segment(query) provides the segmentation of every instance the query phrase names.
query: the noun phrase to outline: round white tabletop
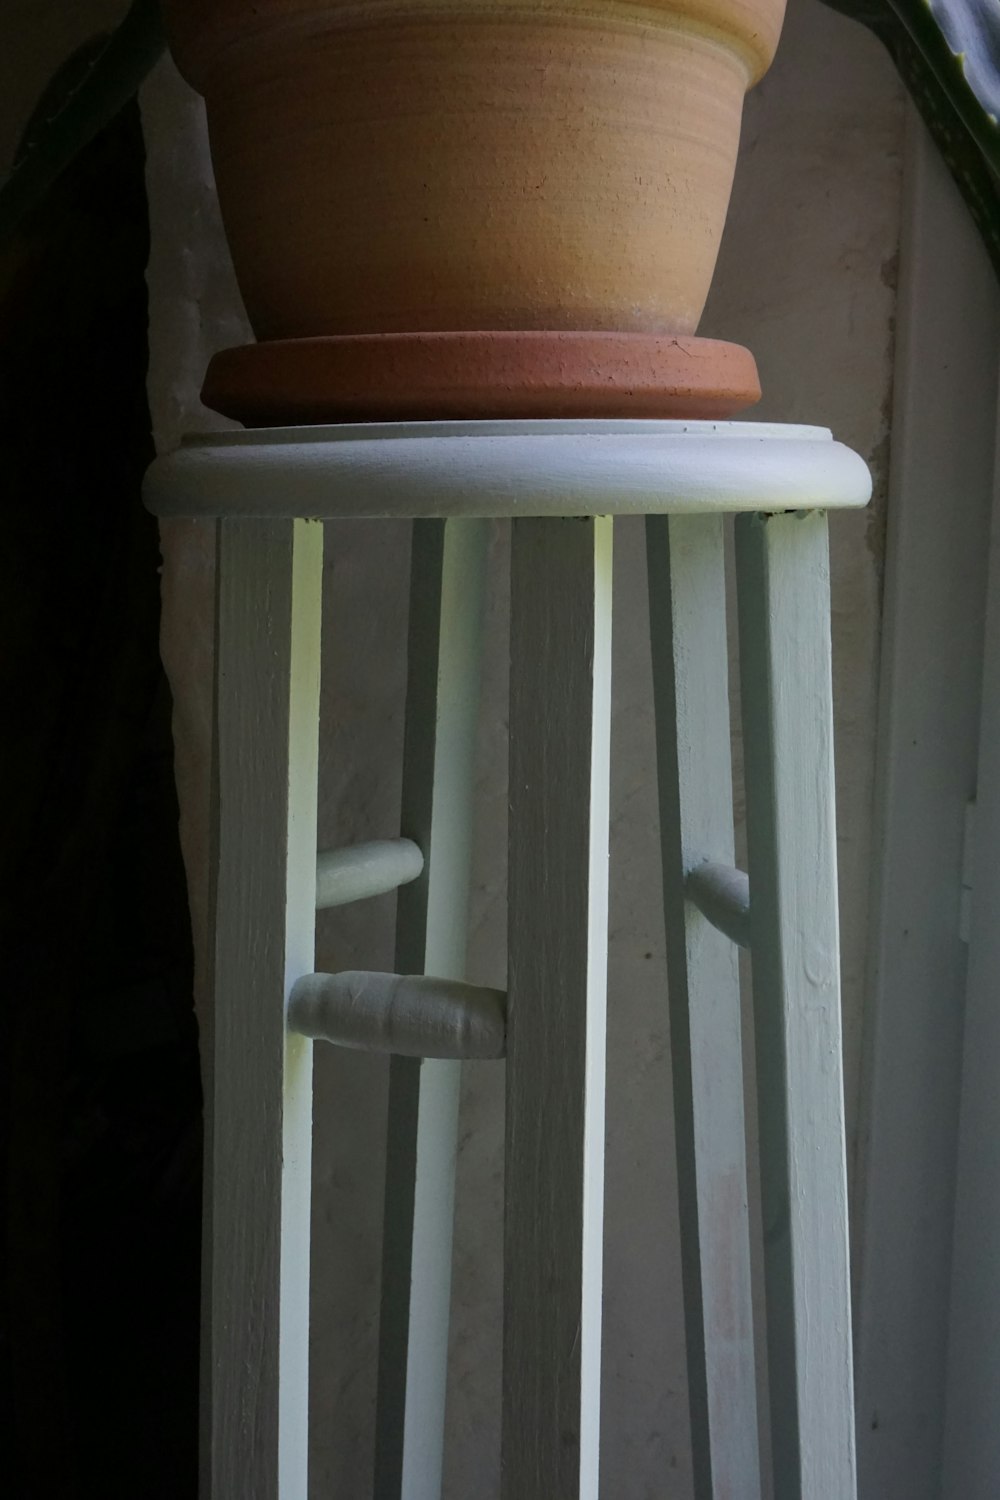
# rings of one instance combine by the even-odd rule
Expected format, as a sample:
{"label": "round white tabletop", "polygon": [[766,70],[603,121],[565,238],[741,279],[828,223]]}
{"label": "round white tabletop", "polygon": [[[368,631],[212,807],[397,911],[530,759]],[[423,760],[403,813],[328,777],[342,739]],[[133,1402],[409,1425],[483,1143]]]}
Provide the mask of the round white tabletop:
{"label": "round white tabletop", "polygon": [[554,516],[805,510],[862,507],[871,499],[871,481],[865,462],[823,428],[774,423],[630,420],[534,420],[337,425],[236,431],[191,437],[176,451],[153,462],[143,488],[148,509],[160,516],[348,518]]}

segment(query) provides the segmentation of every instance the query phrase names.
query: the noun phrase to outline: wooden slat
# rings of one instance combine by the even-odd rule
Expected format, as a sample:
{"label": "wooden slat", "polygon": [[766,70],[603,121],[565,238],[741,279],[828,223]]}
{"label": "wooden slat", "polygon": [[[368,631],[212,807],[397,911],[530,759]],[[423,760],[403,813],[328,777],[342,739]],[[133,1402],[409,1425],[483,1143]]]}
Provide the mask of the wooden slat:
{"label": "wooden slat", "polygon": [[[401,832],[425,853],[422,876],[399,890],[397,912],[396,969],[457,979],[464,975],[485,579],[489,522],[462,519],[415,522],[413,536]],[[451,1278],[455,1160],[457,1147],[460,1061],[393,1057],[390,1072],[374,1487],[375,1500],[438,1500],[441,1485]]]}
{"label": "wooden slat", "polygon": [[753,978],[773,1469],[775,1500],[853,1500],[856,1494],[850,1293],[840,1000],[827,527],[824,514],[737,518],[737,537],[741,673],[753,957]]}
{"label": "wooden slat", "polygon": [[217,684],[218,839],[212,1120],[210,1135],[210,1210],[205,1230],[210,1251],[210,1469],[211,1500],[303,1500],[307,1483],[307,1451],[312,1043],[285,1032],[285,1002],[295,978],[314,967],[317,778],[322,524],[307,521],[229,522],[220,524]]}
{"label": "wooden slat", "polygon": [[506,1092],[505,1287],[503,1354],[502,1488],[503,1500],[596,1500],[598,1492],[604,1131],[611,593],[611,520],[522,520],[513,526],[511,648],[508,1055]]}
{"label": "wooden slat", "polygon": [[760,1488],[748,1218],[739,977],[735,947],[686,896],[686,872],[707,859],[731,868],[734,856],[723,524],[720,517],[647,519],[647,548],[662,850],[670,1026],[694,1486],[696,1500],[758,1500]]}

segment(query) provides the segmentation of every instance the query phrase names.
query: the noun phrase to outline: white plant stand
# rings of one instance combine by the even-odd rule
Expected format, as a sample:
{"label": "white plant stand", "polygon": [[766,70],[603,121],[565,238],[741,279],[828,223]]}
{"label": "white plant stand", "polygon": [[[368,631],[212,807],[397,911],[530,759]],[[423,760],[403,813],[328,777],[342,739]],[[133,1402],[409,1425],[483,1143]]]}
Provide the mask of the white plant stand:
{"label": "white plant stand", "polygon": [[[767,1360],[775,1500],[855,1500],[855,1464],[839,980],[826,511],[868,502],[867,468],[824,429],[744,423],[532,421],[257,430],[195,439],[151,468],[146,497],[154,513],[218,517],[218,820],[209,1328],[211,1500],[306,1500],[312,1037],[392,1053],[375,1496],[380,1500],[437,1500],[440,1493],[458,1078],[462,1057],[507,1057],[502,1488],[504,1500],[596,1500],[598,1489],[613,516],[646,514],[686,1327],[697,1500],[760,1500],[736,945],[752,949],[767,1314]],[[322,519],[393,516],[415,519],[401,840],[316,856],[316,814]],[[486,517],[513,517],[510,734],[509,969],[506,995],[462,982]],[[400,888],[396,974],[313,975],[317,877],[321,905]],[[735,513],[750,877],[734,869],[722,526]]]}

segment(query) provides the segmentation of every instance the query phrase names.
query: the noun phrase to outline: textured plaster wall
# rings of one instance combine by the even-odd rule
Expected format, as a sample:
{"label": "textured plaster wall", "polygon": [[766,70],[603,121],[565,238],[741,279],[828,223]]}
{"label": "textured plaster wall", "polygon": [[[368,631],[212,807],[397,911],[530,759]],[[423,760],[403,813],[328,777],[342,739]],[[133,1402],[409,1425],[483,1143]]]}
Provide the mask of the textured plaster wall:
{"label": "textured plaster wall", "polygon": [[[757,354],[765,392],[760,417],[825,423],[874,464],[877,500],[869,515],[836,518],[833,525],[835,673],[848,1111],[853,1138],[865,951],[883,500],[887,449],[900,168],[901,100],[888,61],[867,34],[809,0],[793,0],[775,69],[749,101],[733,207],[703,332],[745,341]],[[654,784],[652,726],[641,524],[617,526],[614,757],[610,949],[603,1493],[611,1500],[686,1500],[690,1485]],[[314,1229],[313,1494],[360,1500],[370,1487],[386,1069],[382,1061],[320,1047],[317,1059]],[[404,525],[347,522],[328,528],[324,629],[321,842],[338,843],[396,833],[401,740],[408,540]],[[171,446],[183,430],[215,423],[198,405],[197,388],[209,350],[243,338],[241,312],[217,218],[200,107],[166,63],[143,91],[153,229],[150,389],[159,445]],[[502,1064],[472,1064],[464,1073],[445,1487],[450,1500],[497,1494],[502,1204]],[[177,698],[178,763],[196,928],[204,940],[213,557],[211,528],[176,522],[164,535],[164,647]],[[490,639],[481,730],[470,970],[476,980],[503,985],[505,968],[506,544],[505,528],[496,527],[489,606]],[[391,967],[393,904],[389,898],[321,917],[319,966]]]}

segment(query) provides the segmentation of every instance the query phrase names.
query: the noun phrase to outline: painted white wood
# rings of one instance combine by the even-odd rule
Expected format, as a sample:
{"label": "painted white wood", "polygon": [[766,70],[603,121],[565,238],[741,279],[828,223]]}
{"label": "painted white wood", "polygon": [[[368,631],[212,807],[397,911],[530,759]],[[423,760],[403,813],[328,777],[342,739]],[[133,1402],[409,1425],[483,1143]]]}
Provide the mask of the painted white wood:
{"label": "painted white wood", "polygon": [[[464,975],[475,777],[475,748],[480,689],[484,595],[489,527],[483,520],[417,521],[413,535],[401,831],[425,852],[422,877],[400,889],[397,908],[396,968],[401,972],[429,973],[451,980]],[[442,1470],[460,1073],[459,1061],[395,1057],[390,1072],[374,1491],[376,1500],[439,1500]]]}
{"label": "painted white wood", "polygon": [[598,1500],[606,1000],[612,521],[600,520],[518,520],[512,527],[508,1058],[506,1074],[505,1263],[501,1485],[502,1500]]}
{"label": "painted white wood", "polygon": [[856,1242],[859,1483],[866,1500],[941,1500],[941,1467],[962,1023],[967,954],[960,938],[960,897],[965,806],[975,792],[983,618],[995,432],[993,402],[1000,331],[995,274],[947,172],[911,108],[907,129],[882,648],[874,849],[879,851],[873,903],[858,1171],[861,1238]]}
{"label": "painted white wood", "polygon": [[[554,832],[544,841],[523,814],[511,846],[521,888],[543,897],[511,920],[528,990],[544,981],[546,1006],[521,1008],[532,1038],[510,1083],[509,1152],[512,1170],[508,1242],[516,1267],[506,1332],[504,1455],[506,1496],[596,1496],[599,1452],[600,1297],[611,521],[518,520],[520,655],[526,661],[541,619],[553,625],[524,679],[528,690],[552,692],[542,712],[517,712],[528,778],[512,795],[523,810],[542,795],[536,760],[563,737],[567,752],[553,777]],[[381,515],[379,493],[401,497],[410,464],[425,487],[402,512],[462,507],[448,477],[487,475],[485,509],[522,516],[539,503],[569,514],[609,501],[625,474],[625,509],[696,512],[749,503],[751,484],[764,477],[771,505],[859,504],[867,497],[867,472],[821,430],[702,424],[599,424],[600,430],[517,430],[381,435],[393,454],[387,479],[362,440],[335,474],[340,435],[298,433],[292,445],[256,433],[199,446],[195,468],[162,468],[153,485],[189,495],[188,484],[251,485],[264,474],[290,491],[289,509],[352,480]],[[305,1339],[308,1321],[308,1045],[293,1036],[282,1044],[283,1155],[274,1151],[273,1077],[263,1063],[229,1087],[244,1098],[239,1146],[263,1187],[235,1213],[222,1175],[213,1226],[260,1217],[252,1237],[267,1265],[223,1277],[217,1256],[209,1271],[226,1317],[213,1323],[213,1350],[239,1344],[242,1376],[232,1391],[213,1364],[212,1465],[221,1452],[237,1477],[224,1493],[299,1494],[305,1481]],[[416,525],[402,832],[429,856],[422,876],[399,891],[398,968],[457,977],[463,964],[484,529],[478,520]],[[437,1500],[440,1489],[458,1092],[457,1064],[396,1058],[392,1064],[375,1492],[399,1500]],[[268,633],[288,570],[284,546],[300,559],[314,525],[273,519],[221,528],[239,565],[220,575],[220,697],[245,716],[220,757],[220,770],[240,787],[241,820],[223,802],[222,825],[238,855],[220,855],[220,935],[259,907],[236,892],[242,864],[258,880],[260,843],[272,825],[274,765],[261,769],[269,744],[244,723],[285,672],[284,637]],[[287,880],[309,891],[281,929],[301,956],[283,987],[312,967],[312,914],[315,908],[315,775],[309,810],[290,817],[295,851],[305,825],[312,841],[307,874]],[[219,950],[254,995],[268,983],[272,913],[236,961],[231,933]],[[237,1332],[233,1287],[258,1298],[268,1317]],[[551,1242],[560,1249],[558,1296],[544,1257],[528,1258],[519,1245]],[[228,464],[258,440],[279,462],[259,468]],[[314,645],[318,648],[319,544],[310,550]],[[526,1146],[533,1134],[570,1167],[553,1173]],[[526,1205],[547,1186],[555,1191],[529,1224]],[[532,1362],[536,1334],[547,1342],[559,1357]],[[285,758],[293,768],[304,764],[301,736],[295,735]],[[549,1014],[552,1002],[576,1023],[561,1034]],[[220,1054],[237,1066],[237,1039],[231,1027]],[[542,887],[525,872],[541,847]],[[258,1039],[262,1057],[271,1034],[262,1019]],[[568,920],[554,929],[542,919],[551,910]],[[292,460],[314,489],[293,483]],[[287,716],[303,721],[296,689]],[[444,485],[445,500],[434,502],[430,481]],[[289,771],[296,805],[303,779]],[[373,471],[384,492],[360,482]],[[277,1356],[266,1342],[280,1324]],[[247,1120],[250,1097],[264,1114]],[[232,1157],[238,1133],[223,1134]],[[586,725],[579,745],[567,732]]]}
{"label": "painted white wood", "polygon": [[656,722],[671,1048],[695,1500],[759,1500],[760,1477],[750,1264],[739,979],[736,949],[686,897],[686,872],[708,858],[731,865],[734,853],[723,522],[720,517],[649,518],[647,532],[651,643]]}
{"label": "painted white wood", "polygon": [[687,897],[710,923],[740,947],[750,948],[749,895],[749,879],[745,872],[733,867],[706,861],[690,870],[685,881],[685,892]]}
{"label": "painted white wood", "polygon": [[326,909],[387,893],[418,878],[422,872],[424,864],[422,852],[411,839],[372,841],[353,846],[320,852],[317,859],[317,909]]}
{"label": "painted white wood", "polygon": [[322,526],[313,521],[225,522],[220,525],[217,686],[218,833],[212,1112],[209,1142],[211,1197],[206,1233],[210,1250],[210,1493],[213,1500],[303,1500],[307,1492],[307,1451],[312,1044],[285,1031],[286,998],[296,978],[314,967],[316,832]]}
{"label": "painted white wood", "polygon": [[768,1370],[775,1500],[855,1500],[856,1486],[848,1222],[840,1002],[828,546],[825,514],[738,517],[736,531],[741,673],[753,963],[753,988],[767,1319]]}
{"label": "painted white wood", "polygon": [[143,487],[147,505],[158,515],[306,515],[326,518],[573,515],[723,512],[864,506],[870,497],[870,479],[864,462],[822,428],[751,423],[601,422],[418,423],[363,427],[327,427],[213,434],[210,440],[195,437],[151,467]]}
{"label": "painted white wood", "polygon": [[959,913],[959,934],[962,942],[968,944],[971,939],[972,905],[972,897],[976,857],[976,822],[977,806],[974,800],[966,804],[964,822],[961,867],[961,883]]}
{"label": "painted white wood", "polygon": [[1000,857],[1000,505],[1000,485],[995,478],[983,659],[977,798],[966,821],[966,854],[971,866],[969,948],[957,1160],[946,1386],[942,1500],[995,1500],[1000,1491]]}
{"label": "painted white wood", "polygon": [[405,976],[367,971],[347,971],[336,974],[315,973],[298,979],[290,995],[288,1027],[299,1034],[350,1048],[400,1054],[416,1058],[495,1059],[505,1055],[506,994],[502,991],[426,976]]}

